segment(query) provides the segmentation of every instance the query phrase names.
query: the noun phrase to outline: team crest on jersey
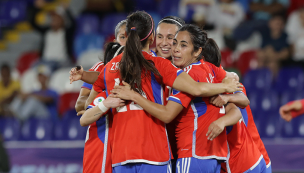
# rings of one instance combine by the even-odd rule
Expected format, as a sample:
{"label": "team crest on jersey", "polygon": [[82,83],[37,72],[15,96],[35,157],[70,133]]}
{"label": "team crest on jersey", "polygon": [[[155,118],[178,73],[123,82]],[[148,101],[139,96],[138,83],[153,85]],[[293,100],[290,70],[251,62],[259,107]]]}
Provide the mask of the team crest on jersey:
{"label": "team crest on jersey", "polygon": [[190,73],[188,72],[192,69],[192,65],[190,65],[188,66],[183,69],[185,71],[183,72]]}
{"label": "team crest on jersey", "polygon": [[95,107],[96,106],[101,102],[105,100],[105,98],[103,97],[99,97],[95,99],[93,103],[94,103]]}

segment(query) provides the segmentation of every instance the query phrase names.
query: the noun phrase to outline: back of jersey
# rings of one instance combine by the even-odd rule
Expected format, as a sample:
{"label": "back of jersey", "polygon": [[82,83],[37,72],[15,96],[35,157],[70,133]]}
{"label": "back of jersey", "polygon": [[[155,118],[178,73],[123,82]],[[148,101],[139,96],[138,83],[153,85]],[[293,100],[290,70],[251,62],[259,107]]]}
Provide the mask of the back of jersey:
{"label": "back of jersey", "polygon": [[[157,165],[166,165],[170,160],[171,156],[169,144],[166,131],[165,124],[144,111],[140,106],[133,102],[129,102],[126,106],[115,109],[113,109],[113,128],[114,134],[113,139],[112,156],[113,166],[123,165],[129,163],[145,163]],[[149,100],[160,104],[164,104],[164,94],[163,90],[165,85],[172,86],[175,79],[182,71],[173,66],[169,61],[159,57],[154,57],[145,52],[142,52],[145,58],[152,61],[162,77],[162,78],[157,77],[149,71],[147,75],[142,75],[142,89],[144,93],[143,96]],[[103,71],[99,76],[99,78],[94,85],[94,89],[97,90],[103,87],[103,83],[108,95],[115,85],[120,85],[122,81],[120,77],[120,73],[118,68],[122,55],[120,55],[111,60],[105,67]]]}

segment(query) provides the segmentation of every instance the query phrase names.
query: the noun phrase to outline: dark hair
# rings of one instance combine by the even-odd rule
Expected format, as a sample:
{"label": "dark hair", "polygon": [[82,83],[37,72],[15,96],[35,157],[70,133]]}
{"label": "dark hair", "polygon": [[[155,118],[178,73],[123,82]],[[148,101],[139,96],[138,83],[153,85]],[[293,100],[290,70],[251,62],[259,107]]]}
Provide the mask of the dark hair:
{"label": "dark hair", "polygon": [[[123,52],[124,48],[122,47],[121,49],[121,45],[119,43],[115,42],[110,42],[108,43],[107,43],[104,54],[104,64],[106,64],[114,58],[114,56],[117,52],[117,54],[118,55]],[[118,53],[117,51],[119,50],[117,49],[120,49]]]}
{"label": "dark hair", "polygon": [[115,38],[117,39],[119,31],[121,27],[127,24],[127,20],[126,19],[121,21],[116,25],[115,30]]}
{"label": "dark hair", "polygon": [[148,38],[152,33],[154,29],[154,22],[151,16],[147,13],[143,11],[136,11],[127,17],[126,34],[127,32],[128,37],[122,58],[119,64],[120,74],[122,80],[130,84],[132,89],[137,92],[142,93],[142,85],[141,81],[142,77],[141,75],[143,71],[146,76],[148,71],[154,72],[153,73],[158,76],[161,77],[160,73],[158,71],[155,67],[150,61],[146,60],[142,53],[142,48],[146,45]]}
{"label": "dark hair", "polygon": [[286,16],[285,12],[278,12],[271,15],[271,20],[277,18],[283,19],[282,20],[285,24],[286,20]]}
{"label": "dark hair", "polygon": [[174,24],[179,28],[181,28],[184,24],[185,26],[185,21],[182,19],[178,17],[174,16],[169,16],[162,18],[158,24],[159,26],[161,23]]}
{"label": "dark hair", "polygon": [[9,65],[5,63],[6,64],[2,64],[1,66],[1,70],[6,69],[10,71],[10,66]]}
{"label": "dark hair", "polygon": [[200,47],[202,48],[202,52],[200,54],[197,58],[197,60],[199,60],[203,58],[205,59],[205,61],[209,62],[219,67],[221,62],[221,54],[219,49],[216,43],[212,38],[208,38],[208,34],[199,27],[195,25],[189,24],[187,24],[180,28],[178,32],[183,31],[187,31],[190,35],[191,40],[194,47],[193,53],[194,52],[198,51]]}

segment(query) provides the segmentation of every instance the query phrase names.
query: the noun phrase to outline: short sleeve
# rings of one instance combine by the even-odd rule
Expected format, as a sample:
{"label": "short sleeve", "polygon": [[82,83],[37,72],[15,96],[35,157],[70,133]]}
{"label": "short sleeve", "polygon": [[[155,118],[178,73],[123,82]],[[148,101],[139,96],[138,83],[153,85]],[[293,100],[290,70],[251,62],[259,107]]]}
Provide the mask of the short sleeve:
{"label": "short sleeve", "polygon": [[174,89],[173,90],[173,91],[171,95],[169,96],[168,101],[172,101],[180,104],[185,108],[187,108],[193,98],[194,97],[186,93],[178,91]]}
{"label": "short sleeve", "polygon": [[[180,104],[184,107],[187,108],[189,105],[191,101],[194,97],[186,93],[178,91],[174,89],[171,95],[169,96],[168,101],[173,101]],[[188,73],[195,81],[200,82],[208,82],[208,78],[207,73],[200,68],[192,67],[194,66],[189,66],[188,70],[189,69]]]}
{"label": "short sleeve", "polygon": [[220,83],[224,79],[226,75],[226,71],[224,70],[222,66],[218,67],[215,66],[211,69],[213,70],[216,81]]}
{"label": "short sleeve", "polygon": [[104,63],[101,61],[97,63],[92,66],[89,70],[90,71],[96,71],[100,72],[103,68],[104,67]]}
{"label": "short sleeve", "polygon": [[107,66],[106,66],[102,69],[104,70],[101,70],[99,75],[97,79],[93,85],[94,90],[99,93],[101,93],[105,88],[104,82],[105,76],[104,77],[105,73]]}
{"label": "short sleeve", "polygon": [[159,72],[162,77],[162,82],[167,86],[168,86],[172,87],[174,82],[177,77],[178,76],[184,71],[178,68],[173,65],[172,64],[169,60],[159,57],[155,57],[154,62],[155,66]]}

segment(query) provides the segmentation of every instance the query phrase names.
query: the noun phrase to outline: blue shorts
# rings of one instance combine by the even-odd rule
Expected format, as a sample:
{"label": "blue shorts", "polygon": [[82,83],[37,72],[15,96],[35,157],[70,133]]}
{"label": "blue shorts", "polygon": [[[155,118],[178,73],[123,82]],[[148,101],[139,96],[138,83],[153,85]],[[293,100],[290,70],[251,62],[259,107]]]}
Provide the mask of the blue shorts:
{"label": "blue shorts", "polygon": [[208,160],[197,159],[193,157],[190,157],[186,158],[180,158],[177,160],[176,167],[176,173],[220,173],[221,165],[221,161],[215,160],[217,159],[206,159]]}
{"label": "blue shorts", "polygon": [[250,169],[244,172],[247,173],[267,173],[266,168],[266,163],[264,159],[265,158],[262,158],[259,164],[255,167],[253,168],[255,169]]}
{"label": "blue shorts", "polygon": [[[272,173],[272,167],[271,167],[271,162],[269,163],[269,165],[266,165],[266,173]],[[267,167],[268,166],[268,167]]]}
{"label": "blue shorts", "polygon": [[171,170],[171,162],[170,164],[162,165],[154,165],[143,163],[129,163],[129,164],[113,167],[113,172],[111,173],[172,173]]}

